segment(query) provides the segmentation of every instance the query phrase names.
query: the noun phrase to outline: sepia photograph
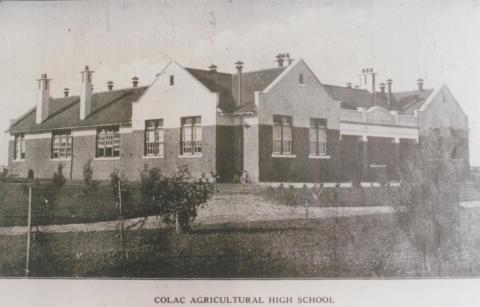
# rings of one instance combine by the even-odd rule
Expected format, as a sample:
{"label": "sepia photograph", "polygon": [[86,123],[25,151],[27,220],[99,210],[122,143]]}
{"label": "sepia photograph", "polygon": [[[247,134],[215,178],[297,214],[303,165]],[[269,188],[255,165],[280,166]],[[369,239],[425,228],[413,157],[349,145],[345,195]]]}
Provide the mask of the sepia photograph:
{"label": "sepia photograph", "polygon": [[[158,282],[203,280],[215,290],[216,282],[269,280],[294,282],[363,280],[367,282],[450,279],[474,281],[480,274],[480,121],[478,74],[480,70],[480,4],[477,0],[377,1],[249,0],[147,1],[0,1],[0,254],[0,278],[5,282],[26,282],[33,287],[43,282],[154,281]],[[326,295],[295,296],[286,289],[282,296],[245,296],[203,297],[152,295],[146,305],[341,305],[339,296]]]}

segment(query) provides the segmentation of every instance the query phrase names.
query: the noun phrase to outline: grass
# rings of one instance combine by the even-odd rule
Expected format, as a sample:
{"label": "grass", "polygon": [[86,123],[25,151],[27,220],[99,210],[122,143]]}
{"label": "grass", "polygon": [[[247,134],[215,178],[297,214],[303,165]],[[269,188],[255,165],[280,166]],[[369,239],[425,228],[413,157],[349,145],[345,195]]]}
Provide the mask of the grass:
{"label": "grass", "polygon": [[[178,234],[168,229],[127,231],[126,238],[129,259],[122,260],[120,249],[119,232],[105,232],[49,234],[32,243],[31,268],[31,277],[118,277],[141,278],[285,278],[289,277],[340,278],[419,277],[480,276],[479,211],[462,211],[465,227],[459,230],[461,248],[453,248],[449,238],[445,237],[438,254],[438,262],[432,272],[426,272],[421,265],[421,257],[398,226],[396,216],[370,216],[311,220],[307,226],[301,220],[228,224],[208,226],[195,226],[190,233]],[[0,237],[0,275],[5,276],[22,276],[25,263],[25,236]]]}
{"label": "grass", "polygon": [[[32,220],[33,225],[83,223],[113,220],[117,219],[119,215],[119,209],[116,205],[112,190],[110,186],[106,184],[99,185],[95,190],[88,192],[84,192],[83,185],[75,184],[68,184],[64,186],[56,193],[51,185],[43,183],[39,185],[33,191]],[[0,183],[0,226],[27,226],[28,197],[28,193],[24,184],[14,183]],[[133,189],[133,203],[124,207],[124,214],[126,218],[141,217],[152,213],[153,208],[147,207],[142,205],[141,197],[139,187],[135,186]],[[48,199],[48,203],[43,202],[42,197]]]}

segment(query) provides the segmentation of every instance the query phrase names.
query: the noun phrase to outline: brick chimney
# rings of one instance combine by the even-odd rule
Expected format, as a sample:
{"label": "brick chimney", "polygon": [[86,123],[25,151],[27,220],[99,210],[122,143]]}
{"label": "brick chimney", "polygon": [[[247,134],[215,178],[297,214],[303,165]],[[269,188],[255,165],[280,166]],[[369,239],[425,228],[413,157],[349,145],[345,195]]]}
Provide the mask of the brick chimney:
{"label": "brick chimney", "polygon": [[387,92],[388,90],[387,97],[387,101],[390,106],[392,102],[392,100],[391,102],[392,90],[392,81],[393,83],[392,79],[388,79],[386,80],[387,86]]}
{"label": "brick chimney", "polygon": [[238,105],[242,105],[241,97],[242,79],[242,72],[244,63],[242,61],[238,61],[235,63],[238,75],[238,89],[237,87],[238,93]]}
{"label": "brick chimney", "polygon": [[113,90],[114,82],[112,81],[108,81],[107,84],[108,90],[111,91]]}
{"label": "brick chimney", "polygon": [[90,114],[92,106],[91,101],[92,93],[93,89],[92,82],[92,75],[94,71],[89,70],[89,66],[85,66],[85,70],[81,72],[81,81],[80,104],[80,119],[83,120]]}
{"label": "brick chimney", "polygon": [[139,78],[135,76],[135,77],[132,78],[132,83],[134,88],[135,88],[137,87],[139,82]]}
{"label": "brick chimney", "polygon": [[423,88],[424,80],[420,78],[417,80],[418,89],[419,91],[423,91]]}
{"label": "brick chimney", "polygon": [[51,79],[47,79],[47,74],[42,74],[40,79],[37,79],[38,84],[37,93],[36,119],[36,124],[40,124],[47,118],[49,114],[50,84]]}
{"label": "brick chimney", "polygon": [[69,95],[69,93],[70,89],[68,88],[64,88],[64,97],[68,97]]}

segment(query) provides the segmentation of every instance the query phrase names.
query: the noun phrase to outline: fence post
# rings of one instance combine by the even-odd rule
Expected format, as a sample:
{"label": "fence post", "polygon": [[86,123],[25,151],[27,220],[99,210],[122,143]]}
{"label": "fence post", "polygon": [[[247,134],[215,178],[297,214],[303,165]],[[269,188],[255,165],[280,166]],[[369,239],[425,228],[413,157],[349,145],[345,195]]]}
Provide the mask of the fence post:
{"label": "fence post", "polygon": [[32,200],[32,188],[33,187],[29,186],[28,193],[28,216],[27,237],[27,241],[26,260],[25,277],[28,278],[30,272],[29,269],[30,251],[31,231],[31,220]]}
{"label": "fence post", "polygon": [[122,204],[121,185],[121,181],[119,177],[118,179],[118,193],[119,201],[120,221],[120,232],[121,248],[122,258],[126,258],[126,253],[124,243],[124,230],[123,219]]}
{"label": "fence post", "polygon": [[305,211],[306,209],[305,214],[305,224],[309,223],[308,222],[308,202],[309,201],[305,200]]}

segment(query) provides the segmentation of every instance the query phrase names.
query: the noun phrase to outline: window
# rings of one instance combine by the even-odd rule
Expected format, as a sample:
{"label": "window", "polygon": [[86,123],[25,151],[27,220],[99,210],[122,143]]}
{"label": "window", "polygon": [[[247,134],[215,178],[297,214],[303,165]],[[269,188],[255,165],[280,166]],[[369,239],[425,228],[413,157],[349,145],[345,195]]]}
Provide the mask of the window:
{"label": "window", "polygon": [[292,154],[292,118],[289,116],[278,116],[274,115],[273,136],[273,154],[283,154],[287,155]]}
{"label": "window", "polygon": [[52,133],[52,138],[51,159],[66,159],[71,158],[72,154],[72,137],[70,131],[64,131],[62,132],[56,132]]}
{"label": "window", "polygon": [[147,120],[145,123],[145,143],[144,156],[164,156],[164,136],[163,123],[163,119],[158,120]]}
{"label": "window", "polygon": [[201,117],[189,117],[181,119],[181,154],[186,155],[190,154],[193,155],[202,153],[202,138]]}
{"label": "window", "polygon": [[119,126],[116,127],[103,127],[97,129],[97,139],[96,146],[97,148],[96,157],[120,157],[120,139]]}
{"label": "window", "polygon": [[304,84],[304,77],[303,73],[300,73],[299,76],[299,84]]}
{"label": "window", "polygon": [[15,135],[14,144],[14,160],[21,160],[25,159],[25,135],[23,134],[17,134]]}
{"label": "window", "polygon": [[173,86],[174,84],[174,75],[170,75],[170,86]]}
{"label": "window", "polygon": [[326,120],[322,119],[312,118],[310,120],[310,156],[323,156],[327,154],[326,147]]}

